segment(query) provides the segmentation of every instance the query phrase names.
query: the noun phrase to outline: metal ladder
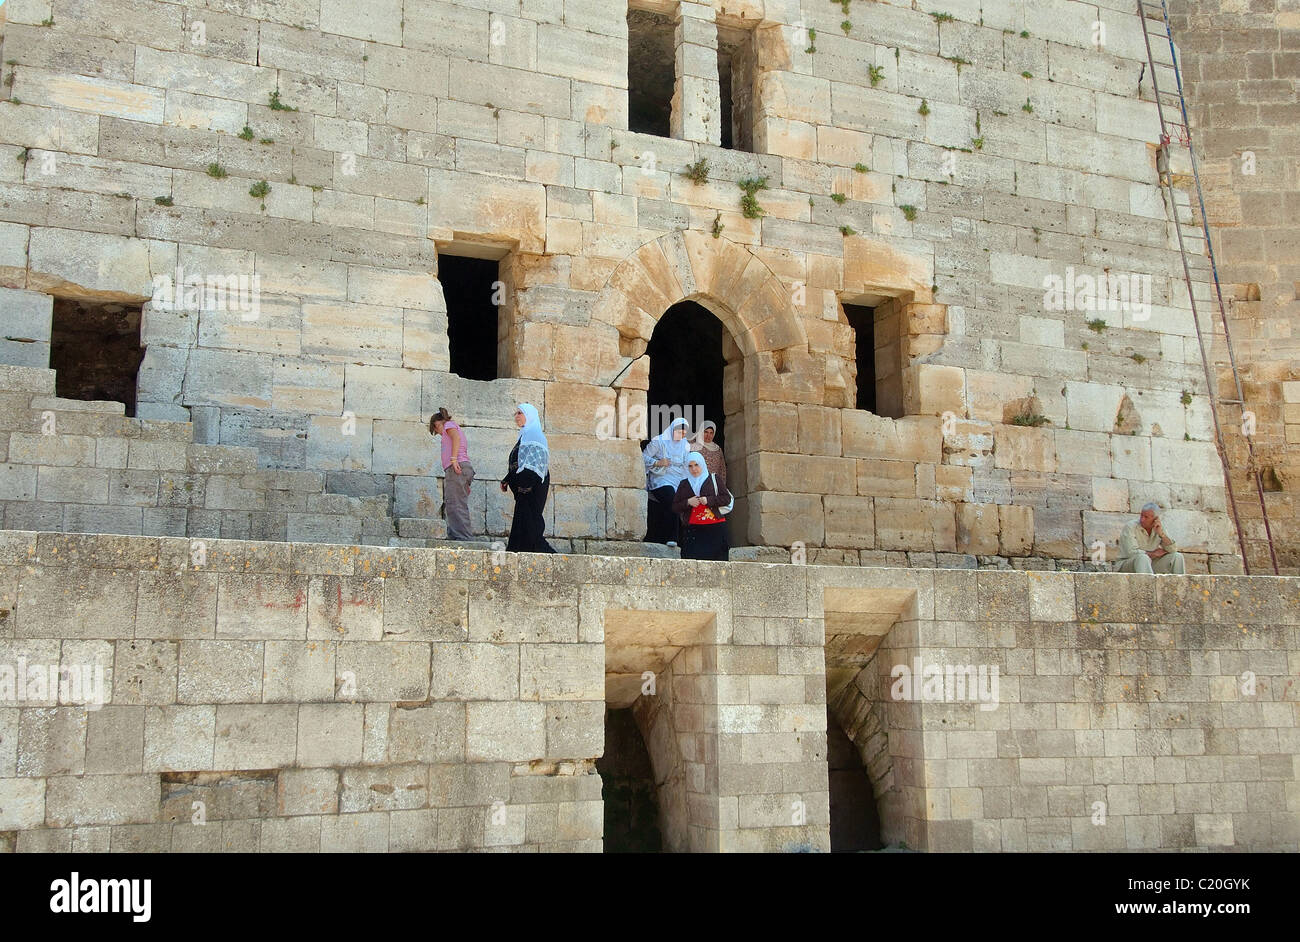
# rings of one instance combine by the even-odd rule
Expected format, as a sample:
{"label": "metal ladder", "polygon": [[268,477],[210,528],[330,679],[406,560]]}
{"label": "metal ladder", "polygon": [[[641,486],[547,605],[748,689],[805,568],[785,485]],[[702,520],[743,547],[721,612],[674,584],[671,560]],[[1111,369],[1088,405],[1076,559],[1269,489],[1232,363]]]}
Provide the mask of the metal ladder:
{"label": "metal ladder", "polygon": [[[1245,574],[1250,574],[1250,564],[1245,531],[1239,514],[1226,445],[1219,417],[1219,405],[1236,406],[1242,410],[1244,430],[1245,402],[1211,240],[1203,193],[1190,133],[1190,123],[1165,0],[1137,0],[1138,12],[1143,31],[1152,88],[1161,126],[1161,149],[1157,158],[1161,186],[1166,189],[1171,209],[1209,395],[1217,448],[1222,464],[1232,518],[1236,529]],[[1193,269],[1203,276],[1208,273],[1213,295],[1200,300],[1216,306],[1235,387],[1235,398],[1219,398],[1213,367],[1201,326]],[[1185,224],[1179,212],[1178,191],[1174,186],[1170,150],[1174,145],[1186,149],[1199,208],[1199,225],[1188,196],[1184,202],[1190,220]],[[1252,435],[1242,434],[1249,455],[1246,473],[1253,478],[1274,575],[1279,571],[1263,485],[1253,446]],[[1152,48],[1152,36],[1168,43],[1169,63],[1156,63]],[[1160,68],[1172,72],[1177,91],[1161,91],[1159,79]],[[1193,262],[1189,257],[1188,241],[1204,240],[1204,257],[1199,246],[1193,246]],[[1172,111],[1176,104],[1176,121],[1166,116],[1166,105]],[[1148,25],[1149,20],[1157,21],[1156,27]]]}

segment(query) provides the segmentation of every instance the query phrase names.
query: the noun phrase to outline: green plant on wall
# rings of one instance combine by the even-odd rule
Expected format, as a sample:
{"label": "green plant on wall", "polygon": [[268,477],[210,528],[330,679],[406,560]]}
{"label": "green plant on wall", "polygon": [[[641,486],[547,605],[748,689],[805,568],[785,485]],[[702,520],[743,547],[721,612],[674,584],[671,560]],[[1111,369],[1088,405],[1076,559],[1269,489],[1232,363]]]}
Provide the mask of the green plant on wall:
{"label": "green plant on wall", "polygon": [[274,111],[297,112],[298,108],[290,106],[282,102],[278,88],[277,90],[271,92],[269,96],[269,108]]}
{"label": "green plant on wall", "polygon": [[1010,424],[1019,426],[1036,427],[1040,427],[1049,423],[1050,419],[1042,414],[1031,412],[1023,412],[1012,417]]}
{"label": "green plant on wall", "polygon": [[928,106],[928,101],[925,99],[923,99],[918,109],[918,113],[924,116],[928,116],[930,110]]}
{"label": "green plant on wall", "polygon": [[898,207],[908,222],[913,221],[917,218],[918,211],[915,206],[909,204],[905,204]]}
{"label": "green plant on wall", "polygon": [[769,179],[766,175],[758,178],[749,178],[738,181],[737,185],[744,193],[740,200],[743,217],[751,219],[759,218],[765,214],[756,198],[756,194],[760,191],[767,188]]}
{"label": "green plant on wall", "polygon": [[707,183],[709,178],[709,164],[707,158],[701,158],[695,162],[686,166],[681,174],[697,185],[702,185]]}
{"label": "green plant on wall", "polygon": [[868,75],[871,86],[874,87],[884,78],[884,69],[880,66],[868,66]]}

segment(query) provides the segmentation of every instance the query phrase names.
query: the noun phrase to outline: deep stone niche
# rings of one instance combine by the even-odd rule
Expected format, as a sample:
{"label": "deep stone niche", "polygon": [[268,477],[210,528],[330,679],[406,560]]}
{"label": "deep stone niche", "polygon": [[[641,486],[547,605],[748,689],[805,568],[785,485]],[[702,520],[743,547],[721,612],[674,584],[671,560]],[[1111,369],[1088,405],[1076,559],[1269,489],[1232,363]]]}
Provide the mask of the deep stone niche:
{"label": "deep stone niche", "polygon": [[136,407],[137,372],[144,355],[140,342],[141,306],[116,303],[102,303],[72,299],[54,299],[52,321],[50,367],[57,371],[56,392],[59,397],[88,401],[115,401],[124,403],[126,416],[134,416]]}
{"label": "deep stone niche", "polygon": [[671,103],[674,92],[675,74],[675,26],[667,16],[649,11],[633,9],[628,12],[628,48],[629,130],[664,137],[671,137]]}

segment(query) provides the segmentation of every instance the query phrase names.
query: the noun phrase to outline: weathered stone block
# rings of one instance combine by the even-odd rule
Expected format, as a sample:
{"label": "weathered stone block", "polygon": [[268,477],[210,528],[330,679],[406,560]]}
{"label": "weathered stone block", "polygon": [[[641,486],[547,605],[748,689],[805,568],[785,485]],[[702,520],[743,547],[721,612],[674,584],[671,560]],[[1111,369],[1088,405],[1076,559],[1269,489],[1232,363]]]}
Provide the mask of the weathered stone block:
{"label": "weathered stone block", "polygon": [[825,541],[828,546],[863,548],[874,548],[876,540],[873,502],[871,497],[844,497],[827,495],[823,500],[825,516]]}
{"label": "weathered stone block", "polygon": [[414,705],[395,705],[391,710],[389,733],[389,762],[463,762],[466,756],[466,705],[459,703],[434,703]]}
{"label": "weathered stone block", "polygon": [[297,731],[297,763],[305,767],[358,765],[362,760],[364,708],[361,704],[330,703],[326,704],[305,704],[299,708]]}
{"label": "weathered stone block", "polygon": [[437,700],[513,700],[519,698],[519,650],[516,645],[435,643],[433,648],[430,696]]}
{"label": "weathered stone block", "polygon": [[940,463],[944,441],[939,418],[911,416],[897,420],[878,416],[859,410],[847,410],[842,413],[843,441],[842,451],[845,456],[914,462]]}
{"label": "weathered stone block", "polygon": [[526,644],[521,647],[519,657],[519,697],[523,700],[603,700],[605,696],[604,672],[605,668],[604,649],[602,645],[562,644]]}
{"label": "weathered stone block", "polygon": [[298,747],[298,705],[292,704],[242,705],[229,704],[217,706],[213,762],[214,768],[228,770],[281,768],[293,765]]}
{"label": "weathered stone block", "polygon": [[882,549],[922,551],[954,552],[956,548],[956,520],[952,505],[937,501],[894,498],[877,498],[875,502],[877,546]]}
{"label": "weathered stone block", "polygon": [[466,758],[470,761],[506,761],[523,762],[542,757],[546,751],[545,708],[541,703],[498,702],[467,703]]}
{"label": "weathered stone block", "polygon": [[211,705],[151,707],[145,710],[144,751],[144,770],[152,772],[209,770],[213,768],[216,720],[216,707]]}

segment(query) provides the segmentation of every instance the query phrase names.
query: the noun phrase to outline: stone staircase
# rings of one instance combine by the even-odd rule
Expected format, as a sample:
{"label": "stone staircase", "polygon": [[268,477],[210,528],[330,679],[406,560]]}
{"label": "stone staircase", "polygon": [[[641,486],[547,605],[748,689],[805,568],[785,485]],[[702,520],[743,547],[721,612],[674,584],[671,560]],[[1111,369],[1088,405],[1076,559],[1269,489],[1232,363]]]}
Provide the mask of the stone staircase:
{"label": "stone staircase", "polygon": [[0,365],[0,508],[5,529],[86,532],[393,546],[399,542],[388,497],[355,497],[325,492],[325,474],[311,471],[259,470],[254,449],[234,446],[194,444],[190,423],[126,418],[123,403],[72,400],[56,397],[54,370]]}

